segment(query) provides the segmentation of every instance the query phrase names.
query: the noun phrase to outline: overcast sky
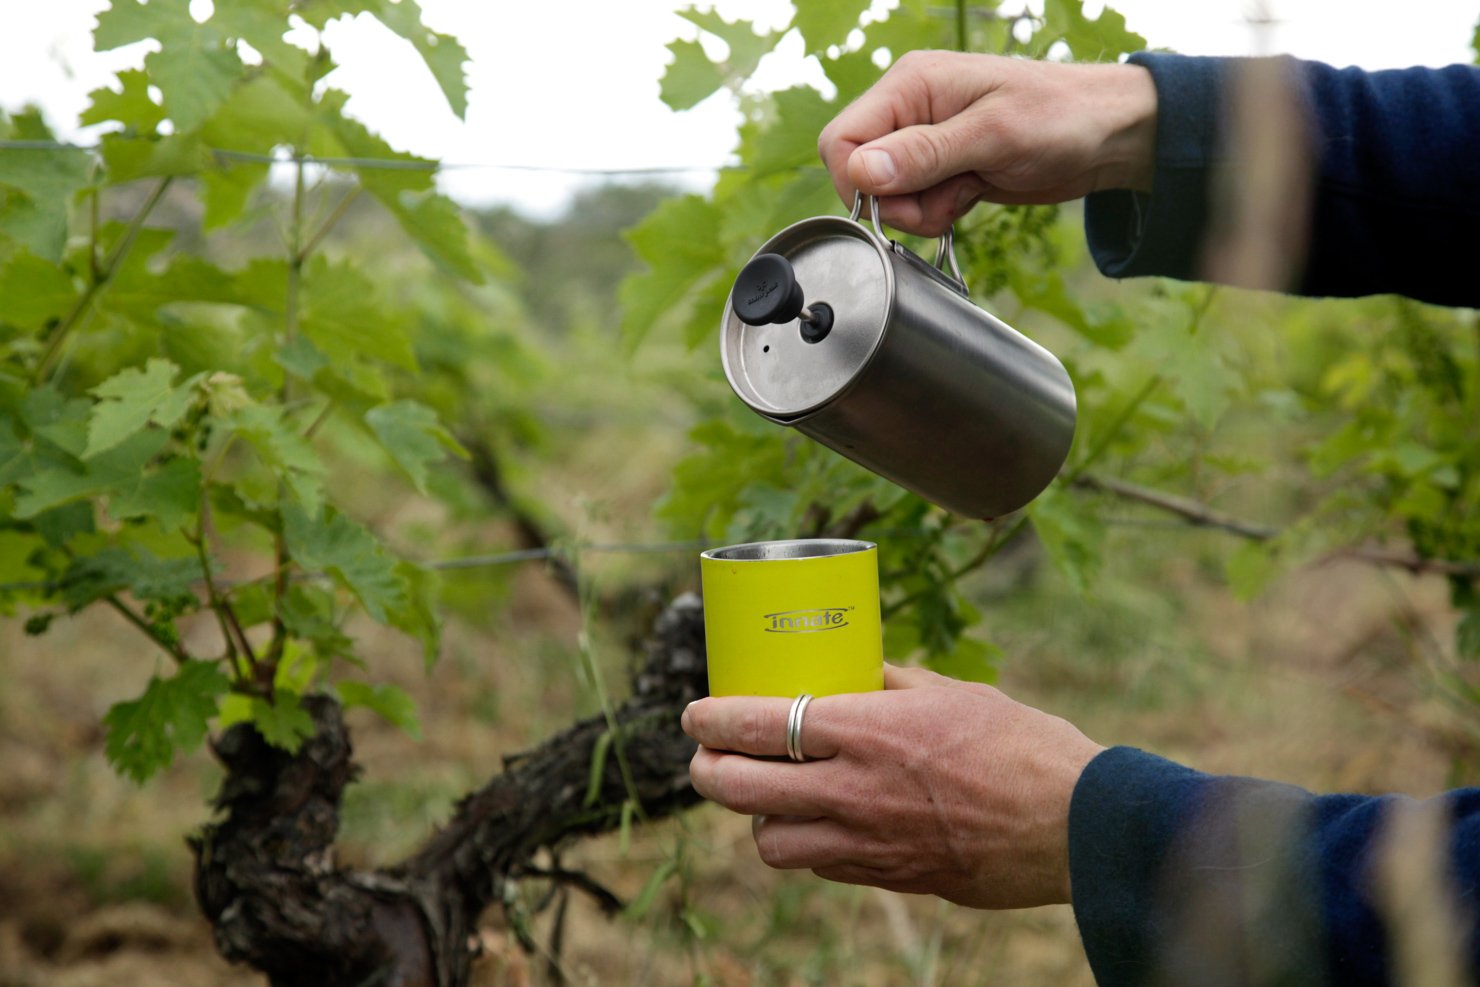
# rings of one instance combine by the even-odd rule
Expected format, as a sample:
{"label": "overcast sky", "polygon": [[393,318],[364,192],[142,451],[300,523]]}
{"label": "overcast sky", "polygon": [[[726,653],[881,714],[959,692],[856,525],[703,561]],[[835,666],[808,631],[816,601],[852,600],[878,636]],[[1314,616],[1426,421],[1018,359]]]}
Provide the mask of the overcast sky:
{"label": "overcast sky", "polygon": [[[508,0],[420,0],[428,24],[458,36],[472,54],[470,102],[466,124],[456,119],[408,45],[364,19],[335,27],[329,41],[341,64],[334,83],[355,96],[351,109],[398,147],[459,164],[506,164],[602,169],[684,165],[712,167],[725,161],[733,143],[735,113],[723,93],[687,113],[671,113],[657,97],[669,40],[696,34],[666,0],[564,0],[558,3],[513,3]],[[1151,44],[1202,55],[1277,52],[1370,68],[1468,61],[1478,7],[1462,0],[1267,0],[1276,22],[1258,39],[1246,20],[1256,0],[1122,0],[1114,5]],[[90,29],[105,0],[0,0],[12,12],[0,41],[0,106],[39,102],[69,136],[89,90],[108,82],[112,71],[139,63],[140,48],[98,55],[91,51]],[[463,201],[508,202],[537,214],[556,211],[585,178],[470,168],[444,173],[443,188]],[[768,87],[821,78],[819,69],[802,58],[794,37],[764,63],[757,84]],[[789,18],[788,0],[719,0],[726,17],[747,16],[770,26]],[[705,182],[702,170],[689,180]]]}

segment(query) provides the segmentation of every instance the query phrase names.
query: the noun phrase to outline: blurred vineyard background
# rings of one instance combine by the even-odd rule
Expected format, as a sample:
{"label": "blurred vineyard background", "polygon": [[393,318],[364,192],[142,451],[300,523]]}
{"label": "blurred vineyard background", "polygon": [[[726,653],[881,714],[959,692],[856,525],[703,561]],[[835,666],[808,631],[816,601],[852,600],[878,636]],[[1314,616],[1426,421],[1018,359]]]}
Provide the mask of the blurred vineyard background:
{"label": "blurred vineyard background", "polygon": [[[438,661],[425,663],[421,644],[357,613],[345,623],[370,681],[404,689],[416,712],[349,711],[362,777],[348,793],[339,848],[342,862],[379,866],[402,858],[508,755],[532,746],[625,687],[634,647],[666,600],[696,587],[698,547],[731,539],[793,536],[871,498],[881,512],[860,534],[881,541],[897,568],[890,654],[994,680],[1014,697],[1070,718],[1099,742],[1137,745],[1208,771],[1262,775],[1317,789],[1425,795],[1480,779],[1480,623],[1469,576],[1409,570],[1480,557],[1473,422],[1480,403],[1480,321],[1387,299],[1315,304],[1248,292],[1102,280],[1086,258],[1078,210],[980,210],[962,231],[968,271],[982,303],[1065,358],[1077,378],[1085,413],[1075,460],[1116,485],[1167,492],[1183,510],[1087,485],[1059,487],[1020,536],[980,556],[982,528],[894,498],[846,464],[742,412],[723,381],[711,333],[735,262],[781,222],[839,208],[821,172],[797,159],[835,103],[791,91],[746,103],[740,168],[707,197],[635,180],[592,185],[559,216],[534,220],[509,209],[470,210],[468,255],[483,283],[451,280],[369,196],[353,198],[319,248],[330,261],[350,257],[373,289],[378,316],[407,330],[415,358],[390,374],[390,393],[430,406],[468,455],[424,466],[423,484],[353,423],[329,418],[314,441],[331,499],[398,554],[436,570],[443,629]],[[103,716],[164,668],[151,643],[101,607],[54,619],[39,637],[23,598],[0,626],[0,986],[261,983],[261,975],[220,961],[193,902],[187,836],[204,822],[222,772],[204,751],[179,757],[145,788],[119,776],[104,758]],[[994,915],[767,870],[755,857],[747,821],[705,805],[682,817],[571,845],[561,863],[592,873],[627,903],[615,918],[573,895],[557,956],[547,887],[530,880],[485,924],[476,984],[1091,984],[1068,907]],[[175,234],[164,256],[200,255],[225,267],[277,249],[291,190],[282,181],[261,187],[227,240],[204,235],[201,201],[185,181],[165,191],[147,225]],[[236,337],[211,314],[186,308],[179,325],[103,340],[99,353],[167,356],[186,369],[234,365]],[[1051,5],[1041,45],[1138,46],[1110,17],[1075,23],[1073,2]],[[909,3],[892,30],[935,31],[951,45],[956,20]],[[103,222],[135,216],[152,187],[134,182],[103,199]],[[220,549],[226,568],[260,569],[265,548],[248,540]],[[218,627],[205,613],[180,622],[183,639],[209,651]],[[1011,46],[1011,27],[983,20],[972,47]],[[666,286],[660,257],[688,252],[700,258]],[[315,202],[341,202],[334,175],[313,171]],[[0,556],[0,580],[35,578],[24,557]],[[42,126],[13,111],[10,137]],[[1051,37],[1053,9],[1071,19]],[[1381,552],[1413,565],[1373,564]],[[665,95],[683,104],[682,78]]]}

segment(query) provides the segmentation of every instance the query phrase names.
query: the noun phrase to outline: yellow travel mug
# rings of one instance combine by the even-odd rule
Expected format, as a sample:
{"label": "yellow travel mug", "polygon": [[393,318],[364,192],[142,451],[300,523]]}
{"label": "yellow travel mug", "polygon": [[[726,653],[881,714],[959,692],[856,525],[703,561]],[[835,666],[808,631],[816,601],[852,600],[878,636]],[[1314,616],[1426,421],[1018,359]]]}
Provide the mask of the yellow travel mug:
{"label": "yellow travel mug", "polygon": [[815,696],[883,689],[883,662],[876,544],[840,539],[807,539],[751,543],[710,550],[700,554],[710,695],[796,696],[805,692]]}

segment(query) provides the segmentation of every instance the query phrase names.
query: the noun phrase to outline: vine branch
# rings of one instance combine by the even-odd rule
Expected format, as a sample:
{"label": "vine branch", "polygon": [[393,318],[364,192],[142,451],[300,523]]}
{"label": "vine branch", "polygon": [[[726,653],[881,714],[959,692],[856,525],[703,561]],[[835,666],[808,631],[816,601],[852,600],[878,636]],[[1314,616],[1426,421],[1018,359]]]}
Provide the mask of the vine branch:
{"label": "vine branch", "polygon": [[[101,268],[97,267],[95,249],[90,251],[90,266],[95,268],[94,276],[84,291],[53,332],[33,374],[33,383],[39,384],[43,381],[59,354],[63,343],[90,312],[92,303],[111,282],[129,252],[149,215],[162,199],[172,182],[172,176],[166,176],[158,182],[147,199],[131,219],[125,232],[102,263]],[[95,210],[93,216],[95,239],[97,218]]]}
{"label": "vine branch", "polygon": [[[1110,478],[1082,474],[1072,479],[1073,487],[1094,492],[1105,493],[1175,515],[1193,526],[1217,530],[1256,542],[1267,542],[1277,537],[1282,531],[1275,527],[1246,520],[1217,510],[1192,499]],[[1480,578],[1480,561],[1428,558],[1414,552],[1371,546],[1353,546],[1331,552],[1332,557],[1349,558],[1380,566],[1404,569],[1414,574],[1432,574],[1465,578]]]}
{"label": "vine branch", "polygon": [[173,642],[164,637],[157,629],[114,595],[104,598],[105,602],[154,642],[179,664],[183,664],[192,658],[178,642]]}

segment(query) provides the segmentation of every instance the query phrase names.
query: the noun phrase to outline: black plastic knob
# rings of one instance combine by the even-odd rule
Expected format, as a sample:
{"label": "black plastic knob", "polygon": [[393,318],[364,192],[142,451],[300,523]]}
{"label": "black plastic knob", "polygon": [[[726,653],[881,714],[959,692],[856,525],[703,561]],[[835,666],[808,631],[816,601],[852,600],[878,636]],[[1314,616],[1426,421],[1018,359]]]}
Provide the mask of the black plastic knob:
{"label": "black plastic knob", "polygon": [[804,292],[796,278],[794,268],[784,256],[772,253],[757,255],[742,269],[732,291],[731,302],[736,315],[746,324],[756,326],[789,322],[797,318],[805,307]]}

